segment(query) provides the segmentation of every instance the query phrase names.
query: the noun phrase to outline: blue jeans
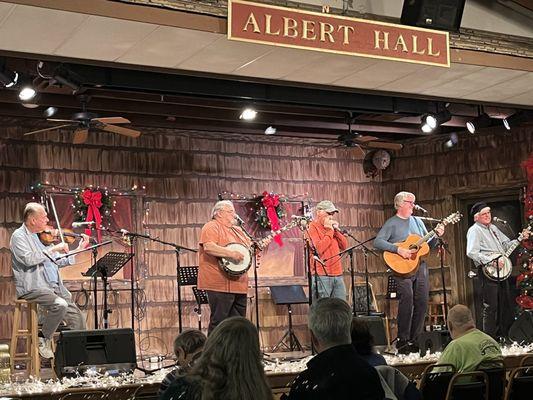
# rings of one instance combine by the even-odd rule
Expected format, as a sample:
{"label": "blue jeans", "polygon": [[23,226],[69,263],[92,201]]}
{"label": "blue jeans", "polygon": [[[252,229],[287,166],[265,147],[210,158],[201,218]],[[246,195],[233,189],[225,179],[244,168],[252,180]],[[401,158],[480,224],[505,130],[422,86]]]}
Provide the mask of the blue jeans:
{"label": "blue jeans", "polygon": [[332,297],[339,298],[346,301],[346,289],[344,281],[342,276],[330,276],[312,275],[312,299],[314,303],[317,299],[316,297],[315,280],[318,288],[318,298],[328,297]]}

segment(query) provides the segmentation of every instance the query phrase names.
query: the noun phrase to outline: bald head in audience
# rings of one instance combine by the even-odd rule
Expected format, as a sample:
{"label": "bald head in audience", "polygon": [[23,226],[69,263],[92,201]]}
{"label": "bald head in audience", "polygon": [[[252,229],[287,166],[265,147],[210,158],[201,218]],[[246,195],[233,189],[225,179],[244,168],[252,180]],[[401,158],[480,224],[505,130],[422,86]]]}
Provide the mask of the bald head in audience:
{"label": "bald head in audience", "polygon": [[448,313],[448,317],[447,322],[451,337],[455,339],[463,335],[473,329],[475,329],[475,323],[471,312],[467,306],[459,304],[451,308]]}

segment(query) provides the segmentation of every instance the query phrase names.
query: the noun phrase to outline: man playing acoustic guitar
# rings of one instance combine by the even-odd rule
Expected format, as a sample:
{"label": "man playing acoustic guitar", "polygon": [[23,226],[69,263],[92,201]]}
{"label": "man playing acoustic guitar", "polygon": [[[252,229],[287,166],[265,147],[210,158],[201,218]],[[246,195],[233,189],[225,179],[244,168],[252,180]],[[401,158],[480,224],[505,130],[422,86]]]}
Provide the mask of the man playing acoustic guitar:
{"label": "man playing acoustic guitar", "polygon": [[[418,350],[414,344],[423,329],[429,294],[428,270],[425,262],[421,261],[419,266],[414,275],[394,277],[398,287],[397,291],[399,299],[397,322],[398,326],[398,340],[396,346],[400,353],[407,353]],[[394,197],[394,205],[397,213],[386,221],[376,237],[373,245],[378,249],[398,254],[405,259],[409,259],[416,250],[411,250],[397,246],[395,243],[403,242],[411,233],[421,236],[427,235],[427,231],[422,221],[412,216],[415,205],[415,195],[409,192],[401,191]],[[440,237],[444,232],[444,227],[439,226],[434,230]],[[436,245],[437,241],[432,239],[429,244],[432,248]]]}

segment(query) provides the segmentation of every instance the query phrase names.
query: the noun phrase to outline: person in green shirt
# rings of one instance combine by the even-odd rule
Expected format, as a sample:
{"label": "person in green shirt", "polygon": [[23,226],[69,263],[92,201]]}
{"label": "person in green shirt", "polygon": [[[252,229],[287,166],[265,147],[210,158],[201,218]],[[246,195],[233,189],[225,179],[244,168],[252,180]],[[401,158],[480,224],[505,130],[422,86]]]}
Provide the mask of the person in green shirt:
{"label": "person in green shirt", "polygon": [[449,310],[447,323],[450,334],[453,340],[447,345],[440,358],[437,364],[453,364],[457,372],[469,372],[477,370],[480,364],[484,368],[496,367],[500,366],[503,360],[501,349],[498,343],[490,336],[477,329],[470,310],[465,305],[456,305]]}

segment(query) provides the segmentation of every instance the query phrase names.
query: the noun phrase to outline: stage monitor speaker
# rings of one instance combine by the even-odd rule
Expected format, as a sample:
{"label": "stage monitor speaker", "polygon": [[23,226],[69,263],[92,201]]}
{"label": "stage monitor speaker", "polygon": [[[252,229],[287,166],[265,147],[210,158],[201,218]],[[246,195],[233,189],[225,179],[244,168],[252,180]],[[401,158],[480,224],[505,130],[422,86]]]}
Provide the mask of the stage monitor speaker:
{"label": "stage monitor speaker", "polygon": [[389,345],[385,328],[385,322],[383,317],[377,316],[358,315],[356,318],[365,321],[373,338],[374,344],[378,349],[382,349],[388,347]]}
{"label": "stage monitor speaker", "polygon": [[524,343],[533,343],[533,311],[525,310],[512,325],[509,331],[509,338],[521,344]]}
{"label": "stage monitor speaker", "polygon": [[428,28],[445,30],[458,31],[460,27],[461,21],[466,0],[404,0],[401,18],[402,24]]}
{"label": "stage monitor speaker", "polygon": [[443,351],[444,349],[451,340],[450,336],[449,331],[445,330],[433,330],[435,331],[422,332],[418,339],[418,344],[420,351],[420,356],[425,356],[428,349],[432,353]]}
{"label": "stage monitor speaker", "polygon": [[136,367],[136,357],[134,333],[132,329],[103,329],[105,330],[67,331],[61,331],[55,354],[55,370],[58,377],[75,376],[77,372],[81,374],[90,369],[100,372],[106,372],[112,375],[124,372],[132,372]]}

